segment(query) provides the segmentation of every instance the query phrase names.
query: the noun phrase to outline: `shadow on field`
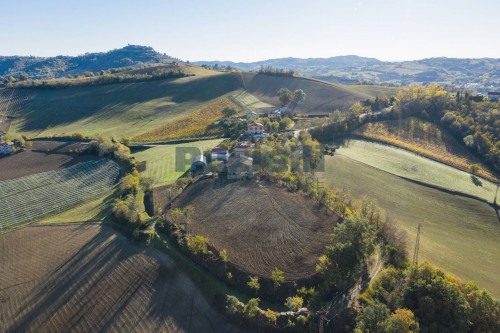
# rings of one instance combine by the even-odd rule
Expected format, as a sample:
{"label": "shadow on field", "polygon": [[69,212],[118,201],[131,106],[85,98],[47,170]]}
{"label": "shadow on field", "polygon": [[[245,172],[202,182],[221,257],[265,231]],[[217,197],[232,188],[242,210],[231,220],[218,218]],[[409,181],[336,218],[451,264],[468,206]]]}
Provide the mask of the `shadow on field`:
{"label": "shadow on field", "polygon": [[[169,97],[173,103],[181,103],[190,101],[205,102],[235,90],[242,88],[241,79],[234,73],[225,74],[203,77],[185,81],[171,80],[173,79],[144,82],[114,84],[92,87],[78,87],[63,89],[40,89],[30,101],[28,106],[22,115],[23,122],[18,131],[37,131],[73,123],[85,119],[91,119],[92,123],[112,119],[119,121],[120,116],[142,103]],[[153,117],[157,114],[165,114],[165,109],[159,108],[145,114],[141,112],[135,112],[134,115],[138,121],[144,117]],[[172,108],[169,112],[175,112],[175,108]]]}
{"label": "shadow on field", "polygon": [[[169,258],[163,257],[152,250],[144,250],[128,245],[128,241],[121,235],[115,235],[108,227],[102,227],[99,232],[68,258],[48,274],[38,277],[38,282],[29,292],[17,308],[17,312],[12,314],[12,319],[17,319],[7,328],[7,332],[48,331],[52,332],[87,331],[112,331],[116,330],[139,331],[154,331],[169,327],[176,331],[195,331],[208,324],[213,327],[215,319],[209,319],[214,322],[202,322],[210,315],[201,302],[203,298],[186,277]],[[88,228],[89,224],[82,224],[68,237],[58,241],[65,242],[76,241],[79,233]],[[194,316],[193,309],[197,312]]]}

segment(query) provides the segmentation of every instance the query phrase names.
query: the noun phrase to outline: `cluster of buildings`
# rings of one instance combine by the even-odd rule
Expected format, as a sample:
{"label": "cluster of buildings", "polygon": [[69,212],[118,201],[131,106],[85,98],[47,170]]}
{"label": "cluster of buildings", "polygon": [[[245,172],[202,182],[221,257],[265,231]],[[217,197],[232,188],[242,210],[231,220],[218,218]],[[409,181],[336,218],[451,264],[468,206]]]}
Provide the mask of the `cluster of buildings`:
{"label": "cluster of buildings", "polygon": [[[249,136],[257,138],[265,138],[267,135],[264,130],[264,126],[262,124],[255,122],[249,122],[246,134]],[[283,112],[287,111],[287,106],[268,112],[268,117],[272,122],[281,120]],[[253,112],[248,112],[246,116],[246,120],[257,120],[260,118],[258,113],[251,111]],[[232,117],[230,121],[232,125],[236,123],[246,121],[241,117]]]}
{"label": "cluster of buildings", "polygon": [[[230,155],[228,147],[223,147],[215,148],[211,150],[210,158],[211,162],[216,162],[218,166],[218,170],[223,174],[227,174],[227,179],[235,179],[239,180],[246,179],[251,179],[253,176],[252,166],[253,168],[253,159],[245,155],[247,150],[255,148],[255,144],[245,141],[240,141],[233,147],[233,151]],[[191,167],[191,171],[194,172],[204,171],[208,164],[207,158],[202,155],[194,157]]]}

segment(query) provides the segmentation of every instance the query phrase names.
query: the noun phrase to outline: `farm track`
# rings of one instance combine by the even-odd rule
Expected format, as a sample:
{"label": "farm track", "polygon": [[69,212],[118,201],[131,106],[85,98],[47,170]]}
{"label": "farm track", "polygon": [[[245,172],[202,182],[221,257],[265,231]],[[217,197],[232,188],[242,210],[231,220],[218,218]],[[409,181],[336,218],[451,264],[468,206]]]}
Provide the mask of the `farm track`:
{"label": "farm track", "polygon": [[0,271],[0,331],[5,332],[200,332],[236,332],[237,330],[224,322],[223,318],[212,309],[187,276],[177,268],[171,259],[151,248],[141,249],[131,245],[126,238],[116,233],[109,227],[96,224],[76,224],[60,226],[33,226],[22,228],[0,236]]}
{"label": "farm track", "polygon": [[286,280],[294,280],[314,275],[317,259],[324,251],[330,240],[330,235],[338,219],[336,215],[324,207],[319,208],[316,202],[301,195],[271,186],[261,186],[253,182],[246,183],[232,182],[221,179],[215,181],[205,180],[189,186],[174,202],[174,207],[194,206],[194,211],[187,227],[191,234],[209,237],[209,242],[219,250],[226,249],[231,262],[252,274],[264,277],[270,277],[272,269],[276,267],[283,271]]}

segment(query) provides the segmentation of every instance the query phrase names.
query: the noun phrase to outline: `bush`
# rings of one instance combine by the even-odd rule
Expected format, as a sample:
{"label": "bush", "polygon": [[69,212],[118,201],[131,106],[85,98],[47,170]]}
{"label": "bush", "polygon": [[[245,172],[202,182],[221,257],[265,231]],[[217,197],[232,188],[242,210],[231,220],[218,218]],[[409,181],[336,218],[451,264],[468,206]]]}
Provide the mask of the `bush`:
{"label": "bush", "polygon": [[226,295],[226,304],[225,308],[226,312],[227,313],[231,315],[242,312],[244,308],[244,304],[238,300],[239,299],[234,296],[230,295]]}
{"label": "bush", "polygon": [[134,171],[136,172],[127,175],[127,176],[123,177],[122,182],[120,186],[120,192],[122,196],[127,196],[125,195],[133,194],[133,195],[137,194],[140,180],[137,171]]}
{"label": "bush", "polygon": [[188,242],[188,247],[191,253],[195,254],[195,255],[199,253],[207,254],[208,250],[207,245],[208,239],[202,236],[198,235],[191,238]]}
{"label": "bush", "polygon": [[244,315],[250,318],[255,317],[259,311],[258,304],[260,300],[259,298],[251,298],[245,306],[243,311]]}
{"label": "bush", "polygon": [[258,291],[260,288],[260,284],[257,276],[253,276],[255,277],[250,277],[250,281],[247,284],[248,286],[256,291]]}
{"label": "bush", "polygon": [[272,281],[274,282],[274,286],[277,287],[279,287],[284,281],[284,272],[275,267],[272,272],[271,277]]}
{"label": "bush", "polygon": [[302,297],[296,296],[292,297],[288,297],[284,305],[291,311],[297,311],[301,308],[303,304],[303,300]]}

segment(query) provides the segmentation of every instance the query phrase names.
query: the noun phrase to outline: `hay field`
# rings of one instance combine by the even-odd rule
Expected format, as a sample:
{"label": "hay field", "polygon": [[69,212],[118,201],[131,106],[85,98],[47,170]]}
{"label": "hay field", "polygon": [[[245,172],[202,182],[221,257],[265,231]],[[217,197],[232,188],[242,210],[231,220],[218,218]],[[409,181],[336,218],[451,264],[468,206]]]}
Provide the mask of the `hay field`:
{"label": "hay field", "polygon": [[209,243],[219,250],[226,249],[229,261],[251,273],[263,277],[270,277],[274,266],[283,271],[286,280],[293,280],[314,275],[319,256],[325,253],[325,247],[329,244],[332,231],[338,220],[338,216],[324,207],[319,208],[316,202],[299,194],[289,192],[283,189],[265,185],[261,186],[255,182],[241,183],[221,179],[200,181],[188,187],[174,203],[174,207],[194,206],[194,210],[187,227],[192,235],[202,235],[208,237]]}
{"label": "hay field", "polygon": [[187,276],[174,263],[170,258],[150,248],[144,250],[131,245],[128,240],[109,227],[95,224],[78,224],[51,226],[31,226],[0,235],[0,271],[0,331],[5,332],[215,332],[234,332],[238,330],[226,323],[221,316],[212,309]]}
{"label": "hay field", "polygon": [[478,200],[449,194],[439,190],[416,184],[341,155],[325,156],[325,173],[318,174],[323,182],[334,188],[343,188],[355,198],[360,199],[365,196],[376,200],[381,207],[409,233],[408,250],[412,256],[417,225],[423,223],[425,234],[422,235],[420,243],[420,261],[426,260],[439,267],[443,267],[446,271],[463,281],[474,280],[480,287],[488,289],[495,297],[500,298],[500,240],[500,219],[492,207]]}

